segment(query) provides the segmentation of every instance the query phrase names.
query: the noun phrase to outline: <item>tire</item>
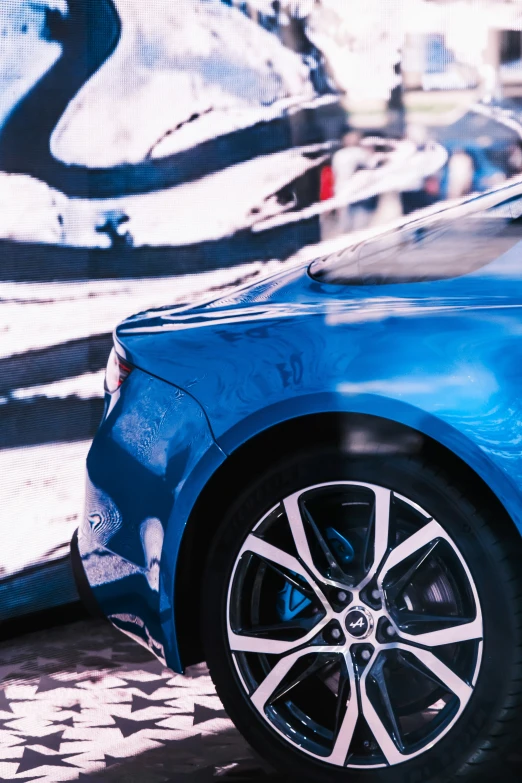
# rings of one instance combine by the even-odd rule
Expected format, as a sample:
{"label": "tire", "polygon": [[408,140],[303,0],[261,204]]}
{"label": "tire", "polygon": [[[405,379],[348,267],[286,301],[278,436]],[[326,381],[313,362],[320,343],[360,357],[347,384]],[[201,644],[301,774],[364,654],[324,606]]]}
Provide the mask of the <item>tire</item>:
{"label": "tire", "polygon": [[[467,782],[520,779],[522,720],[522,584],[516,570],[521,541],[509,521],[486,509],[476,509],[437,467],[416,458],[389,457],[355,460],[325,447],[282,460],[244,490],[219,526],[209,552],[202,593],[201,630],[209,671],[226,711],[244,737],[272,765],[296,778],[327,783],[349,780],[355,783],[440,783],[458,777]],[[285,501],[306,490],[302,498]],[[386,553],[381,545],[389,535]]]}

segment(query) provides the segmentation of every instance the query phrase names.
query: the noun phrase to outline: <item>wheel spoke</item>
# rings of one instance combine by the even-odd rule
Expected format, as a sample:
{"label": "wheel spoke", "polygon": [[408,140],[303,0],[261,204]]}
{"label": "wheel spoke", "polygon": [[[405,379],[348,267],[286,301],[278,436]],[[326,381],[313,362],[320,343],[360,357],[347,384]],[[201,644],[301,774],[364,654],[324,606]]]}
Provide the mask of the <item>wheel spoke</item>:
{"label": "wheel spoke", "polygon": [[[383,582],[389,571],[424,548],[429,547],[427,554],[431,553],[440,540],[446,540],[459,558],[468,577],[472,581],[467,567],[455,548],[450,538],[442,526],[434,520],[430,520],[427,524],[396,547],[388,556],[379,575],[378,580],[379,587],[383,588]],[[397,629],[401,640],[405,640],[429,647],[481,639],[483,635],[482,620],[477,600],[475,595],[477,616],[471,621],[460,618],[443,618],[439,621],[448,620],[451,624],[448,628],[417,634],[410,634]],[[424,559],[424,554],[415,565],[420,564]],[[405,613],[404,618],[409,619],[409,614]],[[423,616],[415,616],[416,620]]]}
{"label": "wheel spoke", "polygon": [[317,653],[339,653],[339,648],[323,647],[319,647],[312,650],[308,648],[298,650],[282,658],[278,661],[274,667],[260,684],[251,696],[251,700],[254,705],[262,714],[267,703],[275,698],[279,689],[282,693],[281,685],[284,679],[296,662],[302,657],[312,652]]}
{"label": "wheel spoke", "polygon": [[[230,649],[235,652],[251,652],[261,654],[269,654],[284,655],[301,646],[306,645],[328,624],[328,618],[323,618],[308,634],[294,641],[288,641],[239,633],[229,630],[229,639]],[[322,648],[314,648],[314,652]]]}
{"label": "wheel spoke", "polygon": [[382,587],[383,580],[386,574],[393,568],[398,565],[421,549],[441,538],[449,541],[449,538],[444,530],[435,520],[432,520],[420,529],[409,537],[395,548],[388,556],[384,564],[378,579],[379,586]]}
{"label": "wheel spoke", "polygon": [[432,677],[443,685],[450,691],[457,696],[461,704],[465,704],[469,699],[474,689],[463,680],[436,656],[431,652],[427,650],[399,643],[396,648],[407,652],[416,657],[429,673],[430,679]]}
{"label": "wheel spoke", "polygon": [[[379,669],[374,666],[371,670],[366,670],[361,679],[361,710],[369,726],[387,761],[390,765],[398,763],[405,758],[397,744],[401,745],[399,731],[385,683],[383,690]],[[430,651],[399,643],[385,646],[381,651],[399,649],[413,654],[424,667],[425,671],[419,666],[419,670],[427,677],[444,686],[458,698],[462,708],[470,698],[473,689]],[[379,689],[389,719],[391,723],[395,739],[389,732],[374,707],[367,693],[367,679],[370,674],[375,681]]]}
{"label": "wheel spoke", "polygon": [[[299,557],[311,574],[315,576],[317,580],[338,587],[342,589],[346,589],[346,577],[335,561],[328,544],[309,515],[307,517],[311,524],[312,529],[317,538],[319,545],[325,554],[329,563],[331,558],[335,563],[335,568],[332,568],[332,573],[338,578],[327,578],[318,570],[313,561],[303,521],[299,504],[299,498],[304,493],[298,492],[284,500],[283,504],[287,517],[297,552]],[[330,555],[326,555],[327,550]]]}
{"label": "wheel spoke", "polygon": [[[282,640],[267,637],[256,632],[256,627],[249,632],[236,632],[230,628],[228,632],[230,648],[236,652],[252,652],[262,654],[285,654],[302,645],[306,644],[320,632],[330,620],[331,610],[327,601],[317,584],[311,582],[309,575],[306,570],[296,558],[277,547],[250,533],[246,539],[240,552],[240,557],[249,552],[258,556],[269,565],[273,564],[283,577],[294,583],[296,587],[304,592],[302,585],[289,574],[284,573],[287,571],[300,575],[307,583],[306,591],[317,597],[323,606],[325,613],[322,619],[302,637],[293,641]],[[281,630],[288,630],[289,626],[280,625]],[[258,629],[263,633],[264,629]]]}
{"label": "wheel spoke", "polygon": [[[373,538],[373,562],[369,572],[358,586],[360,590],[373,579],[387,551],[388,545],[391,492],[385,488],[377,487],[371,487],[375,498],[373,523],[370,527],[369,533]],[[294,541],[299,557],[309,570],[317,579],[342,588],[346,588],[346,577],[335,561],[336,568],[334,572],[338,579],[329,579],[319,572],[313,561],[302,518],[299,502],[302,492],[298,492],[284,500],[283,503]],[[318,543],[330,562],[329,557],[334,558],[326,542],[317,529],[310,517],[309,519],[315,534],[319,534]],[[367,548],[371,548],[370,541]],[[330,553],[328,557],[326,550]]]}
{"label": "wheel spoke", "polygon": [[452,627],[457,627],[461,625],[469,624],[474,621],[469,617],[464,618],[447,615],[425,614],[404,610],[397,613],[394,618],[399,626],[408,626],[414,624],[421,625],[425,627],[430,624],[443,624]]}
{"label": "wheel spoke", "polygon": [[[340,715],[340,711],[338,708],[336,723],[336,732],[334,744],[332,752],[327,759],[330,763],[342,766],[345,764],[359,715],[359,710],[353,665],[350,654],[345,656],[345,658],[348,674],[345,681],[345,687],[341,688],[338,699],[340,700],[348,699],[346,705],[346,710],[342,721],[339,720]],[[338,706],[342,706],[341,700]]]}
{"label": "wheel spoke", "polygon": [[387,717],[392,730],[394,744],[399,747],[400,751],[404,752],[404,747],[402,742],[400,730],[391,701],[384,673],[384,669],[385,657],[381,655],[377,657],[374,665],[371,670],[370,675],[378,688]]}
{"label": "wheel spoke", "polygon": [[270,637],[282,632],[295,631],[310,631],[314,620],[300,620],[302,621],[296,619],[285,622],[285,621],[269,625],[257,625],[247,630],[248,635],[254,636],[259,638]]}
{"label": "wheel spoke", "polygon": [[397,764],[404,760],[404,756],[400,751],[391,735],[379,716],[368,696],[366,682],[371,670],[368,667],[361,678],[360,685],[361,711],[381,750],[389,765]]}
{"label": "wheel spoke", "polygon": [[[329,620],[328,616],[325,616],[305,635],[298,639],[293,641],[282,640],[256,635],[256,631],[255,627],[251,632],[236,632],[229,628],[228,634],[230,649],[234,652],[251,652],[261,654],[269,654],[284,655],[301,646],[306,645],[328,624]],[[319,652],[325,648],[315,647],[310,651]],[[281,631],[284,627],[282,624]]]}
{"label": "wheel spoke", "polygon": [[299,505],[299,498],[302,493],[297,493],[283,500],[283,504],[286,514],[297,552],[301,561],[305,564],[309,571],[319,579],[326,581],[323,576],[317,569],[313,561],[307,538]]}
{"label": "wheel spoke", "polygon": [[302,673],[295,677],[289,682],[282,685],[274,691],[269,700],[270,703],[273,703],[287,694],[296,686],[322,669],[334,660],[334,657],[327,660],[318,655],[315,659]]}
{"label": "wheel spoke", "polygon": [[[368,532],[373,536],[373,562],[367,575],[358,586],[359,590],[364,588],[375,576],[388,549],[390,522],[390,514],[391,492],[385,488],[377,487],[371,487],[375,498],[374,505],[373,520]],[[371,541],[368,539],[366,546],[367,551],[371,551]]]}
{"label": "wheel spoke", "polygon": [[[296,558],[277,547],[252,534],[250,534],[245,541],[240,552],[240,558],[244,553],[249,552],[257,555],[263,560],[280,572],[283,577],[298,589],[309,597],[313,595],[318,597],[325,608],[328,608],[328,603],[318,585],[311,581],[307,571]],[[302,585],[299,581],[292,578],[292,573],[301,576],[305,581],[307,585]],[[288,575],[285,571],[291,572]]]}
{"label": "wheel spoke", "polygon": [[309,583],[305,583],[301,581],[291,573],[278,566],[272,561],[268,560],[265,558],[261,558],[267,566],[280,575],[283,579],[291,584],[298,591],[309,599],[314,599],[317,594],[309,585]]}
{"label": "wheel spoke", "polygon": [[[338,737],[342,725],[344,720],[344,712],[350,698],[353,682],[352,684],[353,670],[350,675],[349,670],[344,671],[342,668],[340,674],[340,679],[338,687],[338,697],[335,722],[334,736]],[[346,656],[343,656],[343,660],[346,661]]]}
{"label": "wheel spoke", "polygon": [[407,570],[406,573],[390,586],[385,589],[389,600],[396,601],[406,588],[411,582],[415,575],[421,567],[428,559],[440,542],[440,539],[437,539],[428,546],[428,547]]}
{"label": "wheel spoke", "polygon": [[341,581],[345,578],[345,574],[339,566],[335,557],[308,510],[304,508],[304,513],[322,551],[328,563],[331,575],[336,579]]}
{"label": "wheel spoke", "polygon": [[459,643],[468,641],[479,640],[483,638],[483,629],[481,617],[477,616],[473,621],[464,621],[459,618],[446,618],[454,620],[454,624],[446,628],[434,631],[417,634],[410,634],[398,629],[398,634],[401,640],[410,642],[427,647],[434,647],[447,644]]}

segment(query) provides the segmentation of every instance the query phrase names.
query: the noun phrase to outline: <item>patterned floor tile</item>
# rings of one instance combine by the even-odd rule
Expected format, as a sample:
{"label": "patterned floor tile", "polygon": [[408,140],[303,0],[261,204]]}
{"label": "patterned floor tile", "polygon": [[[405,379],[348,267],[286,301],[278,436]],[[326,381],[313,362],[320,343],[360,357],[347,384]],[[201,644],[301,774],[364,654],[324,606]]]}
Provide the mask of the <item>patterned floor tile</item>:
{"label": "patterned floor tile", "polygon": [[76,780],[109,783],[123,780],[130,783],[282,783],[282,778],[262,763],[234,727],[224,711],[204,665],[193,667],[185,677],[173,674],[142,648],[127,640],[106,623],[99,621],[83,621],[0,644],[0,780],[51,783]]}

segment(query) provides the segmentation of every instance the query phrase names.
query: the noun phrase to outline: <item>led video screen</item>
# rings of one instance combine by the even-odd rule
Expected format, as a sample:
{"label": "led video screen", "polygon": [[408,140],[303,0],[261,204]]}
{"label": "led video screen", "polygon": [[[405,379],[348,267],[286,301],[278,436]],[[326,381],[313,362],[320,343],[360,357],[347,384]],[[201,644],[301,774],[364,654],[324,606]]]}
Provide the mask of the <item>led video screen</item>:
{"label": "led video screen", "polygon": [[388,0],[340,0],[3,0],[0,10],[0,468],[1,479],[0,620],[76,599],[68,558],[69,542],[83,511],[85,457],[104,410],[104,375],[115,326],[123,317],[149,308],[203,300],[278,267],[314,258],[342,247],[351,235],[373,231],[416,210],[497,186],[522,172],[522,3]]}

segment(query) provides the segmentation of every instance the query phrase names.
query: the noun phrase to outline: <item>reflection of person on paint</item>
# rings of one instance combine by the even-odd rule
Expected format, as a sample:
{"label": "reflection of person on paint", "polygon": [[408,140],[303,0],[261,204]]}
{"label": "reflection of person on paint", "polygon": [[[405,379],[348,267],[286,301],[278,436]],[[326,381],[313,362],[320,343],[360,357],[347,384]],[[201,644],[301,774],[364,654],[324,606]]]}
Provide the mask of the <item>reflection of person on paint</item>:
{"label": "reflection of person on paint", "polygon": [[447,182],[447,192],[446,197],[449,199],[459,198],[470,193],[472,189],[474,172],[474,165],[473,160],[469,154],[463,149],[456,149],[451,156],[448,163]]}
{"label": "reflection of person on paint", "polygon": [[508,150],[507,159],[507,176],[510,177],[519,174],[522,170],[522,143],[520,140],[519,142],[512,144]]}
{"label": "reflection of person on paint", "polygon": [[405,137],[405,122],[406,112],[403,97],[402,65],[399,51],[399,58],[395,64],[393,69],[397,80],[390,92],[390,96],[387,103],[388,119],[388,128],[387,135],[393,138],[400,139]]}
{"label": "reflection of person on paint", "polygon": [[[332,164],[336,191],[337,195],[345,183],[349,182],[356,172],[367,167],[371,154],[370,149],[361,145],[362,133],[357,130],[348,129],[343,136],[341,149],[334,154]],[[337,211],[337,232],[343,233],[365,227],[367,224],[372,210],[375,206],[373,203],[374,199],[370,199],[371,204],[364,202],[347,206]]]}

